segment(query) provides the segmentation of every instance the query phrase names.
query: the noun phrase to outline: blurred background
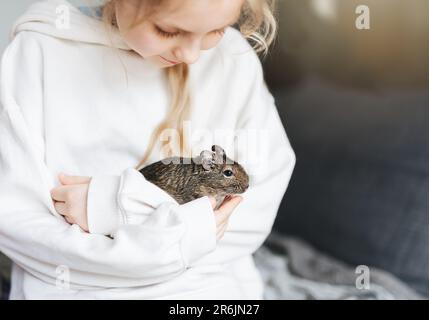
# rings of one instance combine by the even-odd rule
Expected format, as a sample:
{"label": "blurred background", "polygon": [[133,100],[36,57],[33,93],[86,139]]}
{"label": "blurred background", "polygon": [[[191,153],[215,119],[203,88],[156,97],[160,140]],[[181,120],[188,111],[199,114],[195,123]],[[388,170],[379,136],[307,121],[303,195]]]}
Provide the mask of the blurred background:
{"label": "blurred background", "polygon": [[[380,268],[393,274],[423,295],[429,296],[429,61],[429,0],[282,0],[278,6],[278,19],[280,23],[280,34],[274,49],[264,62],[266,80],[275,98],[287,132],[297,156],[297,165],[274,226],[276,231],[303,239],[319,250],[354,266],[361,264]],[[360,5],[367,5],[370,10],[370,30],[356,29],[356,8]]]}
{"label": "blurred background", "polygon": [[33,0],[16,0],[14,1],[1,1],[0,4],[0,52],[2,53],[6,47],[8,43],[8,34],[11,27],[13,23],[19,15],[23,13],[28,6],[37,1]]}
{"label": "blurred background", "polygon": [[[267,84],[276,99],[276,103],[297,158],[297,164],[274,226],[274,231],[301,239],[318,250],[351,266],[367,265],[390,273],[424,296],[429,296],[429,34],[429,0],[278,0],[277,12],[280,25],[279,36],[271,52],[263,62]],[[33,0],[0,1],[0,51],[7,45],[7,34],[13,21]],[[370,29],[358,30],[355,24],[358,15],[355,11],[360,4],[370,8]]]}

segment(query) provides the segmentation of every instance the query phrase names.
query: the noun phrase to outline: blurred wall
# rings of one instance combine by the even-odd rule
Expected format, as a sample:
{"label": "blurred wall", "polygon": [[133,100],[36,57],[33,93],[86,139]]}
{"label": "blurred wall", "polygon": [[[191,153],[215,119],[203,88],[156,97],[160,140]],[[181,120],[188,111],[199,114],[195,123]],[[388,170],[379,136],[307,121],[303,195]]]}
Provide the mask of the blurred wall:
{"label": "blurred wall", "polygon": [[[13,23],[22,13],[24,13],[28,6],[35,2],[44,0],[16,0],[10,1],[0,1],[0,52],[2,53],[6,47],[9,41],[8,36]],[[72,4],[77,6],[82,5],[98,5],[104,1],[102,0],[67,0]]]}
{"label": "blurred wall", "polygon": [[13,23],[19,15],[23,13],[28,6],[37,0],[15,0],[13,1],[0,1],[0,52],[3,52],[8,43],[8,35],[11,27]]}
{"label": "blurred wall", "polygon": [[[424,0],[278,0],[279,37],[270,57],[266,62],[268,79],[274,86],[282,86],[290,81],[290,73],[300,75],[314,73],[334,82],[363,87],[389,86],[394,87],[421,87],[429,84],[429,7],[429,1]],[[370,30],[358,30],[354,24],[358,16],[355,12],[357,5],[367,5],[370,9]]]}
{"label": "blurred wall", "polygon": [[[297,158],[297,163],[274,225],[276,231],[303,239],[319,250],[353,266],[364,265],[390,272],[424,295],[429,298],[429,196],[429,107],[429,0],[279,0],[279,12],[280,31],[277,43],[265,63],[265,77],[276,99],[276,103]],[[358,30],[355,26],[355,7],[364,3],[370,7],[370,30]]]}

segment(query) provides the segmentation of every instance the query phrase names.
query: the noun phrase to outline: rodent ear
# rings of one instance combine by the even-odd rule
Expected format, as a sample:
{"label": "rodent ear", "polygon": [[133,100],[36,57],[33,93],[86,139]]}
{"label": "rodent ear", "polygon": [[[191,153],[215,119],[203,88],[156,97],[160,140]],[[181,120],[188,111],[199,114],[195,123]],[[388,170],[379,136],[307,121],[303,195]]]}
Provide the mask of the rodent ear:
{"label": "rodent ear", "polygon": [[213,156],[214,159],[213,159],[216,164],[222,164],[226,162],[226,154],[224,150],[224,149],[217,145],[213,145],[212,148],[211,148],[214,153]]}
{"label": "rodent ear", "polygon": [[200,154],[200,156],[202,163],[203,168],[207,171],[211,171],[212,170],[213,160],[213,153],[207,150],[203,150]]}

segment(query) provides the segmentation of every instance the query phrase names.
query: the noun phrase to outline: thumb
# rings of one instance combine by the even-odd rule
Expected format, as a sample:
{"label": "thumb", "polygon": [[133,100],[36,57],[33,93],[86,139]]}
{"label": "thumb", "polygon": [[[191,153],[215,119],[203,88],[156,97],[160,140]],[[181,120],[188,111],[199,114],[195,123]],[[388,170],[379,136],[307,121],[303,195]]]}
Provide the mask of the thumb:
{"label": "thumb", "polygon": [[82,184],[89,183],[91,178],[90,177],[78,176],[67,175],[63,173],[60,173],[59,175],[59,179],[62,184],[65,185],[78,184]]}
{"label": "thumb", "polygon": [[220,207],[219,209],[222,210],[226,210],[226,212],[229,212],[235,209],[240,203],[243,199],[242,197],[237,195],[233,195],[228,198],[228,200],[224,201]]}

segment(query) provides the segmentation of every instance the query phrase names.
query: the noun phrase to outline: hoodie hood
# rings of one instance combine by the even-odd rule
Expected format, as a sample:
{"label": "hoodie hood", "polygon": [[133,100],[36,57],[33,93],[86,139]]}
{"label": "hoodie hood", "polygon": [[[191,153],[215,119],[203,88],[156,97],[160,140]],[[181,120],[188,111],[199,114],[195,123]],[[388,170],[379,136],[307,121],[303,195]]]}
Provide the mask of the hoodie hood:
{"label": "hoodie hood", "polygon": [[[131,50],[128,45],[124,42],[117,29],[112,30],[110,37],[103,23],[96,14],[98,8],[84,7],[82,11],[68,1],[64,0],[43,0],[35,3],[28,7],[25,13],[18,18],[13,25],[10,34],[10,42],[20,31],[30,31],[37,32],[61,39],[79,42],[83,42],[114,47],[126,50]],[[61,21],[63,14],[69,14],[69,26],[66,28],[57,27],[57,23]],[[93,16],[84,13],[83,11],[90,12],[94,12]]]}

